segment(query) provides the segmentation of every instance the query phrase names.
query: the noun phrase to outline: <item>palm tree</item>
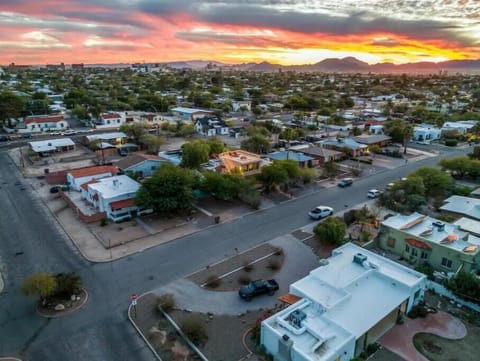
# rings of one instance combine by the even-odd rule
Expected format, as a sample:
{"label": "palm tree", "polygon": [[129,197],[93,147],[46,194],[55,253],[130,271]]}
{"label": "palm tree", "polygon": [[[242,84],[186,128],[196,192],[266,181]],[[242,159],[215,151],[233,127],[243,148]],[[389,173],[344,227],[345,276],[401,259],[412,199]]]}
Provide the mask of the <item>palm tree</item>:
{"label": "palm tree", "polygon": [[407,152],[407,142],[412,138],[413,134],[413,128],[412,124],[405,124],[402,130],[403,139],[404,153],[405,155]]}

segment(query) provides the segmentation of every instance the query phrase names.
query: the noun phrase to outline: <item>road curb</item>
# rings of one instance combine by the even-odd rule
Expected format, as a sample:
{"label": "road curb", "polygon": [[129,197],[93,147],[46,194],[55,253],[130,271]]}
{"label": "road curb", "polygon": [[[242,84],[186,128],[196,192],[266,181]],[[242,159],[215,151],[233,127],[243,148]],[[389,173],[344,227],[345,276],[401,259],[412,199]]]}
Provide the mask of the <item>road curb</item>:
{"label": "road curb", "polygon": [[81,309],[87,302],[89,298],[89,294],[85,288],[81,288],[85,293],[85,297],[83,301],[83,302],[73,309],[69,309],[68,311],[57,314],[52,315],[48,315],[44,313],[41,312],[37,305],[36,312],[41,317],[53,319],[62,317],[67,316]]}
{"label": "road curb", "polygon": [[[130,304],[127,310],[127,315],[129,320],[135,329],[143,340],[147,346],[151,351],[156,359],[159,361],[163,361],[154,348],[148,340],[132,318],[131,315],[131,308],[134,307]],[[157,296],[152,292],[150,291],[140,295],[137,300],[143,297],[148,294],[153,294],[151,295]]]}

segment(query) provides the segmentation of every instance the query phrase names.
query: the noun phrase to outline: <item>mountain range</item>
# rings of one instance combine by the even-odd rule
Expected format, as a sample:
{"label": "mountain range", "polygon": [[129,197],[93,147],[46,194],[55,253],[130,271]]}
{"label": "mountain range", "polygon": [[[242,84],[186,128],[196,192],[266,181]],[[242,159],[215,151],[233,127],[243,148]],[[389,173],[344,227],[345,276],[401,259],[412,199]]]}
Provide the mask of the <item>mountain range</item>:
{"label": "mountain range", "polygon": [[266,61],[258,63],[228,64],[219,62],[199,60],[169,62],[163,64],[173,68],[205,69],[206,68],[229,68],[233,70],[238,70],[264,72],[290,71],[303,72],[321,72],[330,73],[335,72],[350,73],[437,73],[441,71],[445,71],[449,73],[469,73],[480,74],[480,59],[474,60],[453,60],[436,63],[432,62],[421,62],[400,64],[386,63],[369,64],[359,60],[354,57],[346,57],[344,58],[328,58],[313,64],[293,65],[285,65],[273,64]]}

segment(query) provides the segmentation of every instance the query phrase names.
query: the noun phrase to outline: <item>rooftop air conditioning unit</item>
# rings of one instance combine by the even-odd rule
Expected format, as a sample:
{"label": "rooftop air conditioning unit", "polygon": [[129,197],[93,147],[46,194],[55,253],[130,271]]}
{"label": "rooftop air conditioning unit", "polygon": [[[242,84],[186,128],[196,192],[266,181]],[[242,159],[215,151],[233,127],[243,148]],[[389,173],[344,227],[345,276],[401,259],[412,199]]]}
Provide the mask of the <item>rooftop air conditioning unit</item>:
{"label": "rooftop air conditioning unit", "polygon": [[363,263],[367,260],[367,256],[364,255],[360,253],[356,253],[353,258],[353,262],[363,266]]}
{"label": "rooftop air conditioning unit", "polygon": [[294,327],[299,329],[300,328],[302,327],[302,322],[307,316],[303,311],[299,310],[294,310],[290,315],[290,322]]}
{"label": "rooftop air conditioning unit", "polygon": [[445,227],[445,223],[440,221],[434,221],[433,223],[432,221],[432,226],[436,227],[439,232],[444,231]]}

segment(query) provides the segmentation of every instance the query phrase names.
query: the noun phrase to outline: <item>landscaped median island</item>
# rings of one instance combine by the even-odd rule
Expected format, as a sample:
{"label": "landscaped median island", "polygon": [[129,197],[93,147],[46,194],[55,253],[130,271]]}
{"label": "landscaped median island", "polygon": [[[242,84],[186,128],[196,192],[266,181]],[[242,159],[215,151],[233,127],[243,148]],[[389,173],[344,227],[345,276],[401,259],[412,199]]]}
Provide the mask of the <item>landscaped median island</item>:
{"label": "landscaped median island", "polygon": [[[180,309],[173,295],[168,293],[157,295],[149,293],[138,299],[137,306],[129,311],[131,319],[162,360],[193,360],[198,358],[194,355],[200,353],[209,360],[239,360],[255,352],[258,342],[258,330],[261,320],[272,314],[273,310],[262,307],[253,306],[255,310],[245,311],[239,311],[234,314],[215,314],[211,312],[194,312],[188,309]],[[282,248],[266,243],[217,263],[191,275],[185,281],[208,293],[217,294],[220,298],[225,291],[235,291],[248,282],[259,279],[270,279],[279,271],[283,264],[285,256]],[[235,295],[239,302],[245,302]],[[271,298],[267,295],[261,297]]]}
{"label": "landscaped median island", "polygon": [[82,307],[88,301],[88,293],[82,286],[82,281],[79,275],[75,273],[60,273],[55,275],[46,272],[33,274],[26,279],[22,286],[22,291],[26,296],[35,295],[39,296],[37,307],[37,313],[43,317],[52,318],[64,316]]}

